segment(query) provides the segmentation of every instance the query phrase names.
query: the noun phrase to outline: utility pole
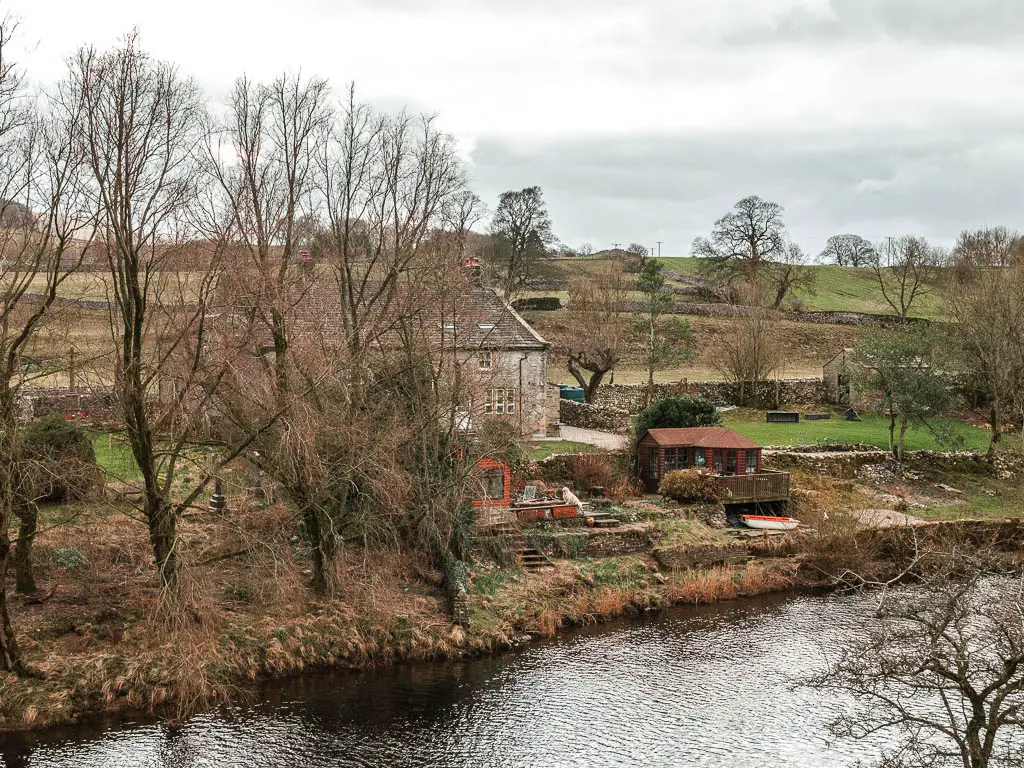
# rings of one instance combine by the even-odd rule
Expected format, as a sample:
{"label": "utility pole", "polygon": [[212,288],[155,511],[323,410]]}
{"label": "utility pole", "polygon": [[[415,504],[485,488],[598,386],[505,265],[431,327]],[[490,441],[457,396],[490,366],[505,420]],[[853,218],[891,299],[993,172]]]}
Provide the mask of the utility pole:
{"label": "utility pole", "polygon": [[613,249],[617,250],[620,247],[621,243],[615,242],[613,242],[612,245],[613,245]]}

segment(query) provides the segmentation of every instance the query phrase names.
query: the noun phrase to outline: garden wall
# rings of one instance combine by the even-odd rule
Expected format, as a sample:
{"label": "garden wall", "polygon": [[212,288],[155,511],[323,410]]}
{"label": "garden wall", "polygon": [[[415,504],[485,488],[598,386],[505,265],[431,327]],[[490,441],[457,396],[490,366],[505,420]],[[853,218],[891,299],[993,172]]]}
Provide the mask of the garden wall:
{"label": "garden wall", "polygon": [[[809,404],[824,403],[826,398],[824,383],[819,377],[798,379],[785,379],[763,383],[758,389],[758,401],[779,404]],[[706,398],[718,406],[739,404],[739,386],[733,383],[721,381],[709,382],[684,382],[656,384],[654,390],[654,399],[680,395],[698,396]],[[604,385],[597,391],[594,406],[606,409],[615,409],[633,414],[642,410],[646,403],[647,384],[633,385]],[[562,423],[569,423],[562,417]]]}
{"label": "garden wall", "polygon": [[98,422],[120,421],[119,409],[111,387],[80,387],[73,390],[66,387],[54,387],[52,388],[23,390],[19,398],[21,415],[24,420],[37,420],[53,414],[65,415],[86,413],[89,421]]}

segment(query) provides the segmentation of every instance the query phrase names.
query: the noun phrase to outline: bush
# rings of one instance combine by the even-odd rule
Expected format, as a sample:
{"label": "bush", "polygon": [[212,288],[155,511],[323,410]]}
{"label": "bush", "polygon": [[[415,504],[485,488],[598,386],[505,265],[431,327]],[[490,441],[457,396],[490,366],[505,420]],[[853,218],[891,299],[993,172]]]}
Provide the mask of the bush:
{"label": "bush", "polygon": [[90,564],[88,558],[79,549],[72,547],[56,548],[54,555],[56,564],[61,567],[71,571],[78,571],[87,568]]}
{"label": "bush", "polygon": [[102,482],[93,445],[86,431],[68,422],[58,414],[27,425],[21,436],[21,453],[23,461],[24,486],[21,490],[25,497],[37,501],[64,501],[85,499]]}
{"label": "bush", "polygon": [[684,396],[674,396],[655,401],[637,416],[636,434],[639,439],[647,430],[657,428],[683,428],[721,425],[721,417],[711,402],[705,398]]}
{"label": "bush", "polygon": [[532,297],[515,300],[512,304],[513,309],[517,311],[550,311],[562,309],[561,299],[557,297]]}
{"label": "bush", "polygon": [[725,498],[725,491],[721,484],[715,476],[703,473],[697,470],[676,470],[666,473],[659,486],[659,493],[680,503],[719,502]]}

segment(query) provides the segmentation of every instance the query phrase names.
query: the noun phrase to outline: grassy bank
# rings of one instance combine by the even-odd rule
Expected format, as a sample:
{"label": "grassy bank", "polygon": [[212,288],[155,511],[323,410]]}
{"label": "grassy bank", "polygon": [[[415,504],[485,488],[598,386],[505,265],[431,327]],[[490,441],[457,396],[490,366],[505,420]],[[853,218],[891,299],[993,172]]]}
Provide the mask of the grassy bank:
{"label": "grassy bank", "polygon": [[519,643],[525,635],[551,637],[560,627],[589,623],[685,603],[707,602],[784,589],[795,583],[795,568],[783,561],[675,573],[659,571],[655,560],[644,554],[586,560],[557,560],[555,569],[532,574],[515,568],[474,568],[471,572],[468,625],[458,626],[450,620],[437,574],[409,553],[354,551],[339,563],[340,590],[327,600],[308,590],[308,553],[294,534],[298,522],[283,505],[252,509],[238,506],[225,518],[198,513],[181,521],[182,555],[188,557],[179,606],[170,610],[154,581],[144,527],[118,507],[64,507],[47,510],[37,549],[39,594],[33,602],[11,595],[12,609],[25,659],[36,675],[28,679],[0,674],[0,729],[39,727],[69,721],[82,714],[101,711],[154,712],[174,718],[223,702],[244,699],[254,681],[328,667],[358,669],[404,661],[458,657],[497,651]]}

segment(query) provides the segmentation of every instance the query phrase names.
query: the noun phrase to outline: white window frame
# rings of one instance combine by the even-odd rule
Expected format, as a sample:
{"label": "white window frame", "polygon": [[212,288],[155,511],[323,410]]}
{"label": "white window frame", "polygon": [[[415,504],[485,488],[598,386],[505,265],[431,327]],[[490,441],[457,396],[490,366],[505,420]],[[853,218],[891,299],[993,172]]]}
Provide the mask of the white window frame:
{"label": "white window frame", "polygon": [[515,415],[516,411],[516,388],[493,388],[487,390],[487,399],[484,409],[485,414],[494,415]]}
{"label": "white window frame", "polygon": [[492,350],[480,350],[477,357],[478,361],[478,369],[482,371],[488,371],[492,369],[493,363]]}

